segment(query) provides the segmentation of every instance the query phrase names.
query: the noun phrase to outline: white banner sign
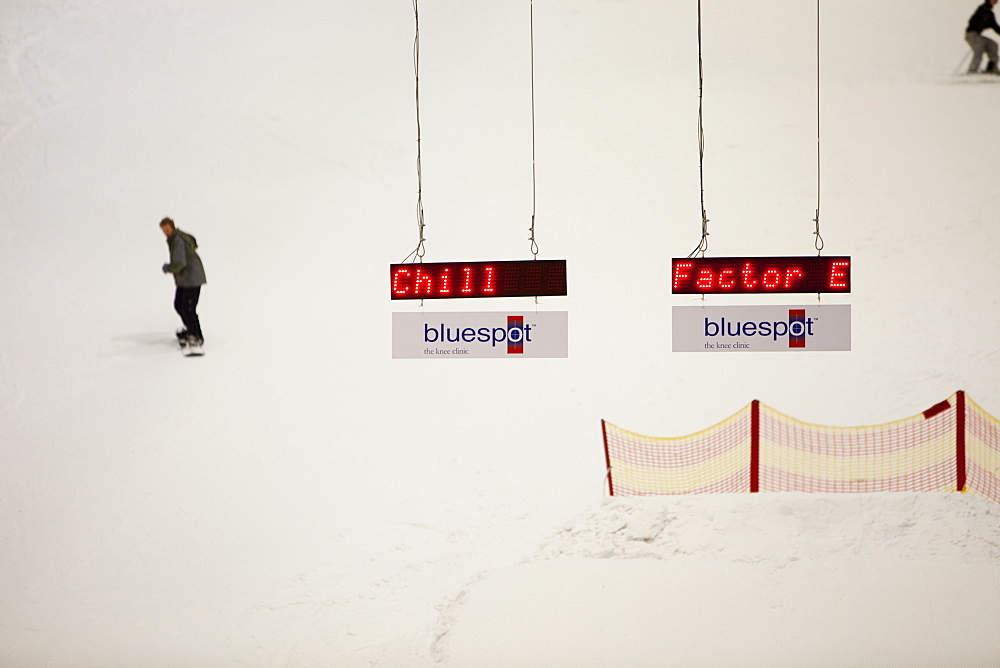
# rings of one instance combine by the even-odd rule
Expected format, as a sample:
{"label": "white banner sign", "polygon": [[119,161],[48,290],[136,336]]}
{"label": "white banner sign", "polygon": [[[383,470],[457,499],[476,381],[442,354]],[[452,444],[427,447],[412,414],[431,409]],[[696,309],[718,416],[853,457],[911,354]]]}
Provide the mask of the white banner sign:
{"label": "white banner sign", "polygon": [[748,352],[771,351],[851,351],[851,305],[778,306],[766,305],[748,305],[743,306],[674,306],[672,310],[672,339],[674,352]]}
{"label": "white banner sign", "polygon": [[568,358],[568,311],[530,313],[501,311],[496,312],[442,312],[436,313],[394,312],[392,322],[392,358],[397,359],[536,358]]}

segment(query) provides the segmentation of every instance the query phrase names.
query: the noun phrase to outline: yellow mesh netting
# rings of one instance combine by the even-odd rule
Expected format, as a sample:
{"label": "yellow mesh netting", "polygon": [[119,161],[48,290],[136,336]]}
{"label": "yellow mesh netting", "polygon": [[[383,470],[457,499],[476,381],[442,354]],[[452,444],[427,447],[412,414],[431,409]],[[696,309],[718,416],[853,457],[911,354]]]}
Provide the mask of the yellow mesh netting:
{"label": "yellow mesh netting", "polygon": [[643,495],[717,492],[784,491],[812,492],[955,491],[964,484],[962,489],[1000,502],[1000,423],[960,392],[919,415],[881,425],[854,427],[834,427],[805,423],[755,402],[718,424],[695,434],[674,438],[654,438],[630,432],[608,422],[603,423],[610,490],[613,495]]}
{"label": "yellow mesh netting", "polygon": [[989,498],[1000,503],[1000,421],[989,414],[967,397],[966,402],[966,445],[967,491]]}

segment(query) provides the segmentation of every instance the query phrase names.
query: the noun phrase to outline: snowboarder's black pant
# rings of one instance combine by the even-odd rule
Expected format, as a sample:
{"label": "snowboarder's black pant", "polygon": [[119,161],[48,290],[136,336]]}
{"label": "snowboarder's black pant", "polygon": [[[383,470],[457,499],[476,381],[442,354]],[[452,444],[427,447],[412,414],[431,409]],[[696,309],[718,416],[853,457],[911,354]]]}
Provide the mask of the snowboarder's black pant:
{"label": "snowboarder's black pant", "polygon": [[199,338],[203,338],[199,318],[196,311],[200,296],[201,287],[183,287],[177,286],[176,291],[174,305],[175,310],[181,317],[184,327],[190,334]]}

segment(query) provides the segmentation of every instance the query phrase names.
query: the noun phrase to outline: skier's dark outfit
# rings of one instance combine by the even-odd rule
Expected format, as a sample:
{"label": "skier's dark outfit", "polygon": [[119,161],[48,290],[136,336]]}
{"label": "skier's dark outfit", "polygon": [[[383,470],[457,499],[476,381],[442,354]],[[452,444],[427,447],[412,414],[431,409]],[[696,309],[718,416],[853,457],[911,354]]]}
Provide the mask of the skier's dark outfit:
{"label": "skier's dark outfit", "polygon": [[998,74],[998,46],[995,41],[980,34],[989,28],[1000,35],[1000,27],[993,12],[993,7],[998,0],[987,0],[978,7],[970,19],[966,31],[965,38],[973,52],[968,71],[969,75],[978,73],[983,54],[987,54],[988,60],[986,72]]}
{"label": "skier's dark outfit", "polygon": [[170,254],[170,262],[162,266],[164,273],[172,273],[175,279],[176,289],[174,308],[181,318],[187,334],[199,343],[203,340],[203,336],[197,310],[201,287],[206,281],[203,265],[196,251],[197,243],[193,236],[174,228],[173,232],[166,238]]}
{"label": "skier's dark outfit", "polygon": [[1000,35],[1000,28],[993,12],[992,6],[989,2],[985,2],[978,7],[970,19],[966,32],[982,33],[985,29],[992,29]]}

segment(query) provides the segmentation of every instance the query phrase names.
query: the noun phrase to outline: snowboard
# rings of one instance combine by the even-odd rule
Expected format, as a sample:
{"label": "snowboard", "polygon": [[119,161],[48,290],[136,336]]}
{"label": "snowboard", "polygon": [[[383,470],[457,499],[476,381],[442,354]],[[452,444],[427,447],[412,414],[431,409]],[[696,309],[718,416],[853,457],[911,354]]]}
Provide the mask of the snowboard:
{"label": "snowboard", "polygon": [[192,344],[188,344],[181,349],[185,357],[199,357],[204,355],[203,345]]}
{"label": "snowboard", "polygon": [[178,343],[182,352],[185,357],[199,357],[204,355],[203,345],[191,343],[185,335],[179,330],[176,335]]}

